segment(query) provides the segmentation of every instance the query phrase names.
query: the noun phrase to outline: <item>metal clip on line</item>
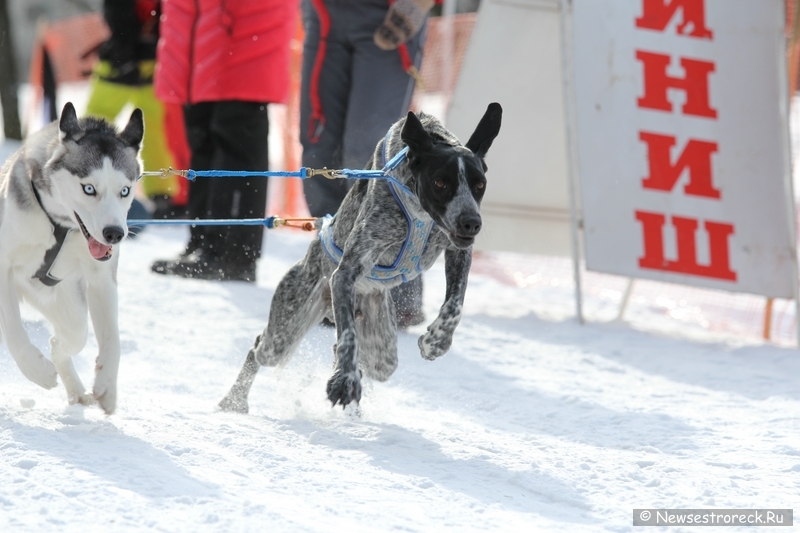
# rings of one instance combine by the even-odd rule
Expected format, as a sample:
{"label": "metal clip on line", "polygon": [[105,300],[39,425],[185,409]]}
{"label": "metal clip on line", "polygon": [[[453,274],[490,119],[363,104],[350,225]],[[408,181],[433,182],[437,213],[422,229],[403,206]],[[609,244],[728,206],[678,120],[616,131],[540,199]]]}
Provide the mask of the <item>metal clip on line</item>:
{"label": "metal clip on line", "polygon": [[306,169],[306,179],[315,176],[321,176],[327,179],[332,180],[344,178],[346,177],[341,170],[327,169],[327,167],[323,167],[322,169]]}
{"label": "metal clip on line", "polygon": [[272,228],[277,228],[282,226],[287,227],[292,227],[304,230],[305,231],[311,231],[321,229],[321,219],[313,218],[303,218],[297,217],[285,219],[275,216],[272,222]]}
{"label": "metal clip on line", "polygon": [[177,170],[170,167],[168,168],[162,168],[156,171],[143,171],[140,176],[140,177],[150,176],[154,176],[162,178],[166,178],[172,175],[174,175],[189,179],[189,170]]}

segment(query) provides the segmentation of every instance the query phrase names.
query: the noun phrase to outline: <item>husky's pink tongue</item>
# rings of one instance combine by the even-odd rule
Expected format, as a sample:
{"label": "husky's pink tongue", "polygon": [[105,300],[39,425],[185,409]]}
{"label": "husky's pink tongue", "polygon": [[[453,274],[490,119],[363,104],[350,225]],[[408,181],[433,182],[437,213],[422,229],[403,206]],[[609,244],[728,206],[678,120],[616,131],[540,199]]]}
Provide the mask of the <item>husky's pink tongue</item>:
{"label": "husky's pink tongue", "polygon": [[106,256],[109,251],[111,250],[112,246],[102,244],[92,237],[91,236],[88,242],[90,254],[96,259],[101,259]]}

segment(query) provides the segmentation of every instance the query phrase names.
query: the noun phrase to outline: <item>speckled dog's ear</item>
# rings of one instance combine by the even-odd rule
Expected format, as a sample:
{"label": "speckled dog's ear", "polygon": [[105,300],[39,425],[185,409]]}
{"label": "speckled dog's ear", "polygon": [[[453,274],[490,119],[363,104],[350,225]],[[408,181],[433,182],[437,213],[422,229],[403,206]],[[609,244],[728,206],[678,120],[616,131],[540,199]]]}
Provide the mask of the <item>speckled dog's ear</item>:
{"label": "speckled dog's ear", "polygon": [[409,146],[409,151],[413,154],[425,153],[433,149],[434,144],[432,138],[424,128],[418,117],[413,112],[409,112],[407,116],[401,132],[401,139],[405,145]]}
{"label": "speckled dog's ear", "polygon": [[490,104],[469,140],[465,146],[482,159],[483,159],[491,146],[493,141],[498,134],[501,126],[502,114],[502,108],[499,103],[494,103]]}

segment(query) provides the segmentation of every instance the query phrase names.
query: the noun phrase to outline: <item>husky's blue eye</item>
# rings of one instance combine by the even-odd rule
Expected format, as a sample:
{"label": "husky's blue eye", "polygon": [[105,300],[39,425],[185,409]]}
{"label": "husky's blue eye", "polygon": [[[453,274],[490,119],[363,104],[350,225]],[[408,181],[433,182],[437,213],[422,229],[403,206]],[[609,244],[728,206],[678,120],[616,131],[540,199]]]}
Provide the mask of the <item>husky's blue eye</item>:
{"label": "husky's blue eye", "polygon": [[121,193],[120,193],[122,197],[126,197],[129,195],[130,191],[130,187],[126,187],[128,186],[122,188]]}
{"label": "husky's blue eye", "polygon": [[94,186],[90,184],[83,184],[82,186],[85,194],[92,196],[96,195],[96,192]]}

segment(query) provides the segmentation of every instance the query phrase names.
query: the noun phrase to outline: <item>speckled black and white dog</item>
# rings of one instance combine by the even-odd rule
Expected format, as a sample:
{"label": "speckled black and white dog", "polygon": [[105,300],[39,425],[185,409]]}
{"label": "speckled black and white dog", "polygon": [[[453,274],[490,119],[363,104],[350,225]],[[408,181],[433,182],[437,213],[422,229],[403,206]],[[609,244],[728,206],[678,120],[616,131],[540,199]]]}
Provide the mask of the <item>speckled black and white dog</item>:
{"label": "speckled black and white dog", "polygon": [[[47,389],[55,387],[59,375],[65,387],[69,403],[98,404],[108,415],[115,411],[117,396],[117,378],[120,356],[116,273],[119,257],[117,245],[127,234],[126,216],[133,199],[133,187],[141,172],[140,148],[144,132],[142,110],[135,109],[126,127],[119,133],[108,121],[92,118],[78,119],[73,105],[67,102],[59,119],[28,138],[19,150],[8,159],[0,174],[0,327],[10,352],[22,373],[30,380]],[[30,340],[20,314],[21,298],[37,308],[53,326],[49,361]],[[93,391],[86,391],[71,360],[86,344],[88,333],[87,314],[91,316],[99,351],[96,361]]]}
{"label": "speckled black and white dog", "polygon": [[311,244],[304,259],[295,264],[279,283],[273,298],[267,327],[249,351],[239,376],[226,397],[219,404],[224,411],[248,412],[248,392],[261,365],[276,366],[288,360],[308,330],[326,316],[336,323],[335,370],[327,385],[327,396],[334,405],[361,401],[361,372],[378,381],[386,381],[398,365],[395,309],[388,289],[429,269],[441,252],[445,251],[446,297],[437,317],[418,342],[422,357],[431,361],[447,352],[461,316],[474,240],[482,227],[479,207],[486,185],[484,157],[500,130],[502,111],[500,104],[492,103],[464,147],[434,116],[409,114],[392,126],[385,138],[378,143],[369,168],[380,169],[407,146],[407,158],[391,173],[396,182],[382,179],[361,180],[349,191],[332,223]]}

